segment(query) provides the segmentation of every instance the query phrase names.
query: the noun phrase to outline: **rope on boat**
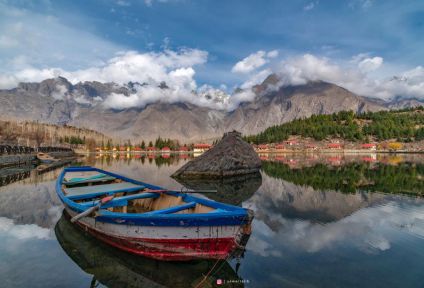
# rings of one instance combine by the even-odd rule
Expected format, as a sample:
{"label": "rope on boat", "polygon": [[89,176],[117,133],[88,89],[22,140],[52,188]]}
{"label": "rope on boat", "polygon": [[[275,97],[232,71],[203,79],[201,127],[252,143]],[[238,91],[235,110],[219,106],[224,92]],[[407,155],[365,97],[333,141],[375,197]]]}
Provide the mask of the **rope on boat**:
{"label": "rope on boat", "polygon": [[[208,279],[215,267],[219,262],[219,261],[223,260],[222,263],[216,271],[217,272],[221,269],[226,262],[233,256],[236,251],[236,249],[226,257],[223,259],[218,259],[212,267],[204,277],[203,280],[198,283],[195,287],[196,288],[198,288]],[[240,226],[233,236],[235,236],[239,233],[242,227],[243,226]],[[243,220],[248,220],[249,214],[247,214]],[[228,244],[227,249],[229,246]],[[247,208],[248,209],[251,207]],[[237,242],[236,244],[238,244]]]}

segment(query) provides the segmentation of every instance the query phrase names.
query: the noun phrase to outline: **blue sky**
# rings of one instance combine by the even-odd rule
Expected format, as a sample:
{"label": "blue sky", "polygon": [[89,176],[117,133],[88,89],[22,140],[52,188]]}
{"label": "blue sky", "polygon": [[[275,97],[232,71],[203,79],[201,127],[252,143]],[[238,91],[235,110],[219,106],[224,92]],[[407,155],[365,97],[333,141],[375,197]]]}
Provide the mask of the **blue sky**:
{"label": "blue sky", "polygon": [[[6,74],[28,68],[41,69],[54,67],[70,71],[98,66],[112,58],[120,51],[135,51],[139,53],[160,53],[165,50],[178,51],[182,49],[194,49],[207,52],[207,61],[195,64],[195,79],[198,86],[206,83],[217,87],[222,84],[232,87],[242,84],[255,73],[233,73],[232,68],[237,62],[258,51],[278,51],[278,58],[265,60],[269,67],[279,66],[278,62],[308,54],[343,67],[351,65],[354,56],[363,55],[363,59],[377,57],[384,59],[384,64],[369,73],[378,78],[401,74],[424,64],[424,1],[357,0],[335,1],[256,1],[156,0],[146,1],[140,0],[58,1],[10,1],[0,0],[0,66],[0,72]],[[13,46],[10,42],[14,37],[10,30],[19,29],[16,23],[20,23],[26,34],[17,37]],[[31,42],[26,38],[36,34]]]}

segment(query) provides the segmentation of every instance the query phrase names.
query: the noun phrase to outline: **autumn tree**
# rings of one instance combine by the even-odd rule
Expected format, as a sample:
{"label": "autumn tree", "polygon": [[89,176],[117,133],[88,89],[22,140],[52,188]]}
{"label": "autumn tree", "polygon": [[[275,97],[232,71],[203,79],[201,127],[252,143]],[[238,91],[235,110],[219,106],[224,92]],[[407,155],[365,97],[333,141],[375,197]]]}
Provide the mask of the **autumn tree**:
{"label": "autumn tree", "polygon": [[88,151],[92,152],[96,150],[96,141],[92,138],[88,138],[84,140],[86,141],[85,142],[86,148]]}
{"label": "autumn tree", "polygon": [[38,148],[43,144],[46,139],[46,132],[44,126],[40,125],[38,125],[36,129],[31,133],[31,137],[30,138],[36,143],[36,147]]}
{"label": "autumn tree", "polygon": [[17,142],[18,134],[16,130],[12,126],[10,122],[5,122],[0,125],[0,143],[12,144],[16,144]]}

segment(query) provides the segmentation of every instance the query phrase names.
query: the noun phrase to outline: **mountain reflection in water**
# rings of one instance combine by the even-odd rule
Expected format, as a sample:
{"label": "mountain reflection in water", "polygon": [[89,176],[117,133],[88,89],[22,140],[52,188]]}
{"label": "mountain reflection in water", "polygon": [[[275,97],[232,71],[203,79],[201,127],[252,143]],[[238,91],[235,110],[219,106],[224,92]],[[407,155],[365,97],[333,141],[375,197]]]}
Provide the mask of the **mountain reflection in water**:
{"label": "mountain reflection in water", "polygon": [[[222,268],[213,272],[205,287],[214,287],[216,279],[241,280],[226,286],[270,287],[422,287],[422,270],[424,259],[424,222],[423,175],[424,155],[400,154],[396,155],[292,154],[267,156],[268,161],[264,161],[260,176],[221,181],[177,182],[169,176],[189,160],[190,156],[172,155],[96,155],[92,154],[82,160],[84,165],[91,165],[171,189],[217,189],[223,193],[200,195],[255,210],[252,233],[239,266],[234,259],[219,264]],[[157,287],[189,287],[197,284],[213,265],[207,261],[180,264],[159,262],[127,254],[100,243],[71,225],[63,217],[58,223],[63,207],[55,194],[54,185],[60,168],[41,175],[31,172],[28,178],[17,176],[13,183],[0,187],[0,276],[6,287],[87,287],[91,284],[112,287],[148,286]],[[2,171],[10,177],[17,170]]]}

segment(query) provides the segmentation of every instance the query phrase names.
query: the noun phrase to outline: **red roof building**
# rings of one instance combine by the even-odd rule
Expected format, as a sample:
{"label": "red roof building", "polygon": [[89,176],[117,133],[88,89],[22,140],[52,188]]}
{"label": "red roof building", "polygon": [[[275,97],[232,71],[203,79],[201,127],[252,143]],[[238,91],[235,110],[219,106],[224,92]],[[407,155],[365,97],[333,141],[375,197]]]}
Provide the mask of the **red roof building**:
{"label": "red roof building", "polygon": [[138,151],[136,152],[144,151],[139,147],[136,147],[132,150],[134,151]]}
{"label": "red roof building", "polygon": [[280,150],[284,149],[286,147],[282,144],[277,144],[275,147],[275,149]]}
{"label": "red roof building", "polygon": [[361,148],[364,149],[376,149],[376,144],[372,143],[365,143],[361,145]]}
{"label": "red roof building", "polygon": [[148,146],[146,150],[149,151],[156,151],[157,150],[156,147],[149,146],[149,148]]}
{"label": "red roof building", "polygon": [[212,147],[212,145],[204,143],[197,143],[199,144],[194,144],[193,152],[199,154],[197,153],[202,153],[208,150]]}
{"label": "red roof building", "polygon": [[207,149],[211,148],[212,145],[205,143],[201,143],[197,144],[194,144],[194,148],[199,149]]}
{"label": "red roof building", "polygon": [[163,152],[169,152],[172,150],[168,147],[164,147],[160,150]]}
{"label": "red roof building", "polygon": [[181,146],[180,148],[179,146],[179,151],[189,151],[189,148],[186,146]]}
{"label": "red roof building", "polygon": [[328,148],[333,149],[342,149],[343,145],[342,147],[342,144],[338,143],[329,143],[328,146]]}
{"label": "red roof building", "polygon": [[269,149],[269,148],[268,144],[261,144],[257,146],[258,150],[265,150]]}
{"label": "red roof building", "polygon": [[292,145],[296,145],[297,143],[297,141],[293,140],[288,140],[284,142],[286,143],[285,144],[292,146]]}

